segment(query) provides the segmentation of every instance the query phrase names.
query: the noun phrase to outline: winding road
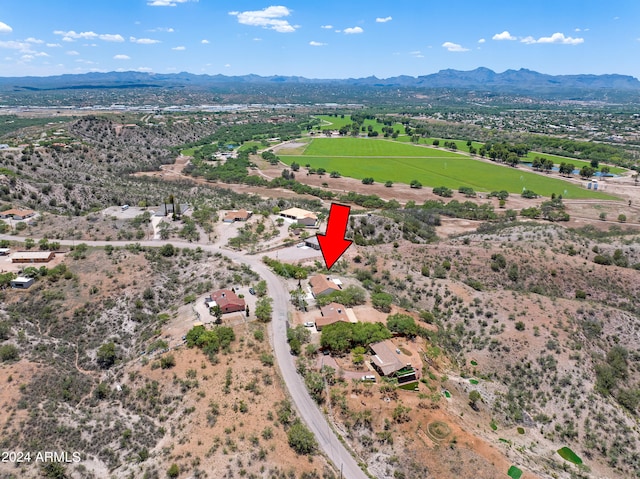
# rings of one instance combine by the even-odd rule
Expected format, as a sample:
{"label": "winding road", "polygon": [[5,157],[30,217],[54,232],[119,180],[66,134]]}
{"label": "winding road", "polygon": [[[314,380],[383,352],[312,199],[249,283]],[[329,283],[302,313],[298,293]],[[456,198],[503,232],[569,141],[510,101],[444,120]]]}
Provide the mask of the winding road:
{"label": "winding road", "polygon": [[[288,291],[283,282],[262,263],[258,257],[245,255],[209,244],[174,241],[153,240],[136,242],[126,241],[81,241],[90,246],[102,247],[109,245],[116,247],[123,247],[129,244],[136,243],[146,247],[160,247],[168,243],[184,248],[195,249],[199,247],[204,251],[223,254],[234,261],[246,264],[266,281],[273,304],[274,313],[269,332],[275,355],[281,374],[301,418],[315,435],[320,448],[340,472],[345,479],[368,479],[351,454],[340,441],[329,425],[316,404],[308,393],[303,380],[298,374],[286,340],[286,324],[288,316]],[[8,235],[0,235],[0,239],[15,241],[23,241],[27,238]],[[81,242],[69,240],[56,240],[62,245],[73,245]]]}

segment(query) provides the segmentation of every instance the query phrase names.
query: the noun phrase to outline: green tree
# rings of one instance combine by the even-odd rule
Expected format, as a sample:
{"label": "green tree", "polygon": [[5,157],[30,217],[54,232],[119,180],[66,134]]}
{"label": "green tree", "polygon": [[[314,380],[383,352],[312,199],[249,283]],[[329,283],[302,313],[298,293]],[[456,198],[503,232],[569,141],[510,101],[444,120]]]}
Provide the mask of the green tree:
{"label": "green tree", "polygon": [[43,478],[48,479],[68,479],[69,477],[63,464],[54,462],[50,462],[43,465],[41,470]]}
{"label": "green tree", "polygon": [[168,468],[167,473],[167,477],[172,479],[178,477],[180,473],[180,469],[178,465],[174,463]]}
{"label": "green tree", "polygon": [[479,392],[476,390],[472,390],[469,394],[469,403],[471,407],[475,410],[477,410],[477,403],[481,400],[481,396]]}
{"label": "green tree", "polygon": [[175,366],[176,364],[175,358],[172,354],[164,356],[160,359],[160,365],[162,369],[169,369]]}
{"label": "green tree", "polygon": [[117,356],[116,351],[116,347],[114,342],[110,342],[102,344],[98,349],[96,357],[97,362],[100,367],[107,369],[112,366],[115,362]]}
{"label": "green tree", "polygon": [[272,298],[268,297],[263,297],[256,300],[255,314],[258,320],[263,322],[267,322],[271,321],[272,317],[273,310],[272,305]]}
{"label": "green tree", "polygon": [[595,169],[589,166],[586,165],[581,168],[580,172],[580,176],[585,179],[590,178],[594,175],[595,171]]}
{"label": "green tree", "polygon": [[217,304],[215,306],[211,307],[209,311],[211,315],[215,317],[216,321],[217,324],[221,323],[223,312],[222,308]]}
{"label": "green tree", "polygon": [[5,362],[14,361],[19,359],[19,354],[18,350],[16,346],[12,344],[7,344],[0,347],[0,361]]}
{"label": "green tree", "polygon": [[313,434],[300,420],[296,420],[291,426],[287,434],[289,446],[297,453],[303,455],[310,455],[314,454],[317,448],[317,443]]}
{"label": "green tree", "polygon": [[411,338],[417,336],[418,332],[418,327],[414,319],[410,316],[405,314],[397,313],[398,314],[390,315],[387,319],[387,328],[391,331]]}
{"label": "green tree", "polygon": [[258,297],[262,297],[266,295],[267,291],[267,284],[265,280],[261,280],[254,286],[254,290],[255,292]]}
{"label": "green tree", "polygon": [[305,376],[305,384],[309,392],[312,397],[316,402],[321,403],[323,399],[324,383],[324,379],[321,373],[314,371],[308,371]]}
{"label": "green tree", "polygon": [[388,293],[381,292],[379,293],[375,293],[371,295],[372,304],[374,308],[384,312],[389,312],[391,309],[391,305],[393,300],[393,296]]}
{"label": "green tree", "polygon": [[174,246],[170,243],[169,243],[162,246],[159,251],[162,256],[169,257],[174,256],[175,252],[176,251]]}

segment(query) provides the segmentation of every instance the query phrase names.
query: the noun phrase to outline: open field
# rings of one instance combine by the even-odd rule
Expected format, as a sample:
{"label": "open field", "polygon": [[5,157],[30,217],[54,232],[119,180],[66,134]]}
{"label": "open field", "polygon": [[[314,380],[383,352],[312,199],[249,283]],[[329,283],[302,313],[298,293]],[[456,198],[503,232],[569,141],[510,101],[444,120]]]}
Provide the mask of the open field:
{"label": "open field", "polygon": [[[533,151],[531,151],[520,161],[532,162],[535,157],[539,157],[552,160],[555,165],[559,165],[563,162],[572,163],[578,170],[584,166],[590,166],[590,162],[573,158]],[[469,152],[469,148],[466,140],[457,140],[438,138],[420,138],[418,144],[432,145],[434,140],[439,139],[441,149],[445,141],[454,142],[459,151]],[[621,174],[629,170],[624,168],[612,165],[608,165],[611,173],[616,174]],[[395,141],[406,143],[411,141],[411,137],[406,135],[400,135]],[[472,141],[472,146],[478,150],[484,143],[475,141]],[[604,167],[604,164],[599,165]]]}
{"label": "open field", "polygon": [[373,177],[376,182],[394,181],[408,184],[413,180],[418,180],[425,186],[446,186],[455,190],[462,186],[471,187],[478,191],[506,190],[512,193],[520,193],[524,187],[544,196],[549,196],[553,193],[562,195],[566,198],[588,198],[613,199],[612,196],[587,190],[566,181],[533,173],[516,168],[512,168],[472,159],[466,156],[440,149],[428,148],[382,140],[371,140],[350,138],[330,139],[318,138],[311,141],[304,151],[304,155],[286,156],[286,150],[280,150],[279,154],[285,163],[290,164],[295,161],[302,165],[310,164],[314,168],[324,168],[327,172],[338,171],[341,175],[357,178]]}
{"label": "open field", "polygon": [[[345,118],[326,115],[317,115],[316,118],[318,118],[322,121],[321,126],[321,130],[338,130],[343,126],[351,124],[352,120],[350,115],[344,115]],[[373,131],[377,131],[380,135],[382,132],[382,128],[384,124],[372,119],[367,119],[361,124],[366,128],[372,126]],[[399,124],[394,124],[394,129],[404,131],[404,128]]]}

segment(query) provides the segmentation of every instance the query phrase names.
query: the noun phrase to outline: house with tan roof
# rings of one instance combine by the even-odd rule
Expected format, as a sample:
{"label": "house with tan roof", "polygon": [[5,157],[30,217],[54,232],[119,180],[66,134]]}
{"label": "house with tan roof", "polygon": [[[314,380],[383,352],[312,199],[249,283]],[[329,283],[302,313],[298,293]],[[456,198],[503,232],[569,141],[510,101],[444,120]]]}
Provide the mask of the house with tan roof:
{"label": "house with tan roof", "polygon": [[250,216],[251,218],[252,212],[245,209],[241,209],[236,211],[228,211],[223,218],[223,222],[227,223],[231,223],[239,221],[247,221]]}
{"label": "house with tan roof", "polygon": [[46,263],[50,261],[55,257],[55,253],[52,251],[19,251],[14,253],[11,257],[12,263]]}
{"label": "house with tan roof", "polygon": [[26,209],[11,209],[0,212],[0,218],[5,219],[23,220],[35,215],[35,211]]}
{"label": "house with tan roof", "polygon": [[371,363],[378,373],[384,376],[397,378],[399,384],[401,384],[417,380],[417,374],[409,360],[389,339],[385,341],[374,343],[369,346],[372,352]]}
{"label": "house with tan roof", "polygon": [[350,322],[350,318],[347,314],[345,306],[338,303],[332,302],[320,309],[321,316],[315,319],[316,330],[321,331],[323,327],[338,322]]}
{"label": "house with tan roof", "polygon": [[341,282],[336,283],[336,281],[324,275],[318,274],[309,279],[309,283],[313,296],[316,297],[329,294],[333,292],[341,290]]}
{"label": "house with tan roof", "polygon": [[289,219],[293,220],[297,223],[302,224],[308,227],[316,226],[317,222],[317,218],[316,214],[310,211],[294,207],[280,212],[280,216]]}

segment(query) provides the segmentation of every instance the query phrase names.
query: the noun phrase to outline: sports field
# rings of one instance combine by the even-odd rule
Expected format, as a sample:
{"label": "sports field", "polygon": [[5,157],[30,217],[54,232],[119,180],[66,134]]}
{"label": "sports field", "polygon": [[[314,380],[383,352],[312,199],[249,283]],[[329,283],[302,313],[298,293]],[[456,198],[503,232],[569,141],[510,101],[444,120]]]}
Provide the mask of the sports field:
{"label": "sports field", "polygon": [[341,175],[360,179],[372,176],[377,183],[389,181],[409,184],[412,180],[417,180],[425,186],[444,186],[454,189],[464,186],[471,187],[477,191],[486,192],[505,189],[511,193],[519,193],[526,188],[544,196],[549,196],[553,193],[562,195],[566,198],[587,198],[616,199],[607,194],[586,189],[562,180],[525,171],[524,168],[513,168],[490,163],[446,150],[379,139],[339,138],[315,138],[307,145],[302,154],[288,155],[285,148],[277,153],[286,164],[296,162],[303,166],[308,164],[315,169],[324,168],[327,172],[338,171]]}

